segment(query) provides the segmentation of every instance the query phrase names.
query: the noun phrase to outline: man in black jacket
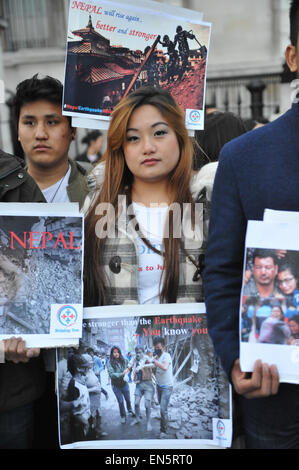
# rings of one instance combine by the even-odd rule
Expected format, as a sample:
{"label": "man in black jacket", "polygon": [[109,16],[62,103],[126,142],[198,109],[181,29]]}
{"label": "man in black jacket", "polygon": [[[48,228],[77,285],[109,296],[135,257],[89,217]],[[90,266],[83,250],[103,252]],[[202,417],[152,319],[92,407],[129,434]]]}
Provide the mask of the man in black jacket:
{"label": "man in black jacket", "polygon": [[[39,348],[27,349],[24,341],[20,338],[11,338],[0,343],[1,348],[4,355],[5,362],[0,364],[0,449],[20,449],[32,447],[34,431],[34,407],[36,402],[44,393],[46,381],[46,376]],[[21,160],[0,150],[0,202],[46,202],[41,192],[34,181],[23,168]]]}
{"label": "man in black jacket", "polygon": [[0,202],[46,202],[41,192],[33,180],[24,169],[22,160],[11,155],[7,154],[0,150]]}
{"label": "man in black jacket", "polygon": [[13,109],[15,122],[18,127],[18,138],[25,153],[28,172],[41,190],[47,202],[54,203],[78,202],[82,206],[88,191],[85,182],[85,169],[78,163],[69,158],[69,152],[70,146],[76,135],[76,128],[72,127],[71,118],[62,114],[62,106],[63,86],[61,82],[49,76],[40,79],[37,74],[30,78],[25,80],[18,84],[13,102]]}

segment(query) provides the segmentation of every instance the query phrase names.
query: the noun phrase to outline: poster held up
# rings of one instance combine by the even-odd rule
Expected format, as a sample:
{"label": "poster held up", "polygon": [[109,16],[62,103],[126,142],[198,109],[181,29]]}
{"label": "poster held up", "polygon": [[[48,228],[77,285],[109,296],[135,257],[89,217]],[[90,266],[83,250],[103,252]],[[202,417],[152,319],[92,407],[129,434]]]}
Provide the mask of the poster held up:
{"label": "poster held up", "polygon": [[0,245],[1,249],[0,262],[0,341],[15,336],[21,336],[26,342],[26,347],[36,347],[47,348],[77,345],[82,333],[83,299],[82,271],[83,263],[83,217],[80,213],[78,204],[42,204],[26,203],[18,204],[0,203]]}
{"label": "poster held up", "polygon": [[299,244],[296,234],[299,227],[298,223],[284,221],[273,222],[249,221],[246,236],[243,282],[240,305],[240,362],[242,371],[252,372],[256,359],[277,366],[281,382],[299,383],[299,372],[298,368],[299,354],[299,285],[298,281],[299,255]]}
{"label": "poster held up", "polygon": [[98,121],[98,128],[107,126],[102,121],[108,121],[114,106],[127,94],[144,85],[158,86],[167,89],[186,113],[186,125],[188,129],[203,129],[204,121],[204,110],[207,64],[211,30],[211,24],[202,21],[202,14],[194,11],[191,15],[189,10],[169,7],[161,12],[161,3],[149,2],[142,6],[128,2],[113,2],[105,0],[95,0],[88,2],[70,1],[63,107],[63,115],[84,119],[88,128],[88,120]]}
{"label": "poster held up", "polygon": [[[60,443],[62,448],[140,449],[161,448],[230,448],[232,435],[231,388],[216,356],[208,334],[204,304],[168,304],[164,305],[126,305],[88,308],[84,310],[83,336],[80,341],[79,350],[59,350],[57,366],[59,425]],[[168,401],[160,401],[163,386]],[[155,345],[155,338],[165,342],[162,353],[161,343]],[[165,370],[160,369],[159,364],[164,366]]]}

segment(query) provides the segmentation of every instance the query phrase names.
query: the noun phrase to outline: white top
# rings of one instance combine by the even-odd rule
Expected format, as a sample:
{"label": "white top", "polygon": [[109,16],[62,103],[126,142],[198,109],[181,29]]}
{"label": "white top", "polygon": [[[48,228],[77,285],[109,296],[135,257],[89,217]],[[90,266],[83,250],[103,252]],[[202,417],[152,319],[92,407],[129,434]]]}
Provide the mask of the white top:
{"label": "white top", "polygon": [[98,157],[98,155],[96,154],[87,154],[87,159],[92,163],[97,161]]}
{"label": "white top", "polygon": [[[138,290],[139,300],[139,304],[156,304],[160,303],[159,292],[160,294],[160,282],[163,271],[163,257],[152,250],[137,236],[136,240],[139,256]],[[145,207],[144,205],[133,203],[134,212],[142,233],[152,245],[160,251],[162,251],[162,243],[165,219],[168,210],[168,206]]]}
{"label": "white top", "polygon": [[173,386],[173,375],[172,360],[170,354],[166,352],[163,352],[161,356],[157,359],[156,359],[159,363],[168,365],[168,367],[166,371],[163,370],[159,367],[156,368],[156,376],[157,384],[160,386]]}
{"label": "white top", "polygon": [[45,198],[48,203],[65,203],[70,202],[67,191],[68,181],[69,183],[69,178],[71,173],[71,169],[70,164],[67,172],[64,176],[63,178],[62,178],[53,185],[43,190],[42,191],[43,194]]}

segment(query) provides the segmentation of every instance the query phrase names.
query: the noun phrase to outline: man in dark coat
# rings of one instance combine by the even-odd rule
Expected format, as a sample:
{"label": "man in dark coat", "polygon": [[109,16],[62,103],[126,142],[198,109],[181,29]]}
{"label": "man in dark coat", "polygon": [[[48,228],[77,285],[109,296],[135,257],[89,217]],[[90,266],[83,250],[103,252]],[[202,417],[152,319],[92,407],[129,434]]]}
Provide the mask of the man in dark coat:
{"label": "man in dark coat", "polygon": [[[0,343],[1,351],[4,357],[4,363],[0,363],[0,449],[16,449],[31,448],[33,444],[34,428],[34,410],[35,404],[45,391],[46,375],[39,348],[27,349],[24,341],[20,338],[11,338]],[[24,169],[22,160],[0,151],[0,202],[46,202],[37,185]]]}
{"label": "man in dark coat", "polygon": [[[209,236],[204,277],[204,287],[209,333],[226,372],[234,387],[241,410],[247,448],[256,449],[299,449],[299,385],[291,383],[279,383],[279,371],[275,364],[269,364],[256,360],[252,375],[241,370],[240,361],[239,319],[240,295],[242,284],[243,264],[246,230],[248,220],[263,220],[264,210],[268,208],[283,211],[299,211],[299,189],[298,185],[299,171],[298,159],[299,143],[299,105],[297,96],[291,109],[278,119],[252,132],[246,133],[225,145],[221,152],[213,192]],[[299,72],[299,0],[293,0],[290,12],[291,42],[286,51],[286,60],[291,72]],[[299,366],[294,362],[294,368]]]}
{"label": "man in dark coat", "polygon": [[33,180],[25,170],[23,166],[23,161],[20,159],[11,155],[7,154],[0,150],[0,202],[46,202],[41,192]]}

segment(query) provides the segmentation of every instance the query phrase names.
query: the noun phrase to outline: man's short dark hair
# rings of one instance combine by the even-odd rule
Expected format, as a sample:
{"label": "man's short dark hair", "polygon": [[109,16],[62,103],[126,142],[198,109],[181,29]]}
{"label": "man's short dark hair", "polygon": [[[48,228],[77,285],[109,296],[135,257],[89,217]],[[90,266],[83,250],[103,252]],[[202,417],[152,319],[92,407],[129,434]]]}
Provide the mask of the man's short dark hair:
{"label": "man's short dark hair", "polygon": [[[48,101],[48,102],[62,106],[63,94],[63,86],[61,82],[53,77],[47,76],[38,79],[38,74],[35,74],[32,78],[24,80],[17,85],[16,92],[12,102],[14,117],[17,125],[19,121],[21,107],[27,104],[42,100]],[[69,122],[71,126],[71,120],[69,117]]]}
{"label": "man's short dark hair", "polygon": [[96,140],[100,137],[103,136],[103,133],[99,130],[94,130],[89,132],[82,138],[81,143],[89,145],[90,143],[91,142]]}
{"label": "man's short dark hair", "polygon": [[154,346],[155,346],[160,343],[164,348],[165,344],[165,339],[163,337],[157,336],[153,338],[153,342]]}
{"label": "man's short dark hair", "polygon": [[292,0],[290,10],[290,35],[291,43],[294,47],[295,46],[297,45],[299,29],[299,0]]}
{"label": "man's short dark hair", "polygon": [[275,251],[274,251],[270,249],[255,249],[253,253],[253,263],[255,262],[255,258],[260,258],[260,259],[269,257],[273,259],[274,264],[277,265],[278,263],[278,259],[276,255]]}

